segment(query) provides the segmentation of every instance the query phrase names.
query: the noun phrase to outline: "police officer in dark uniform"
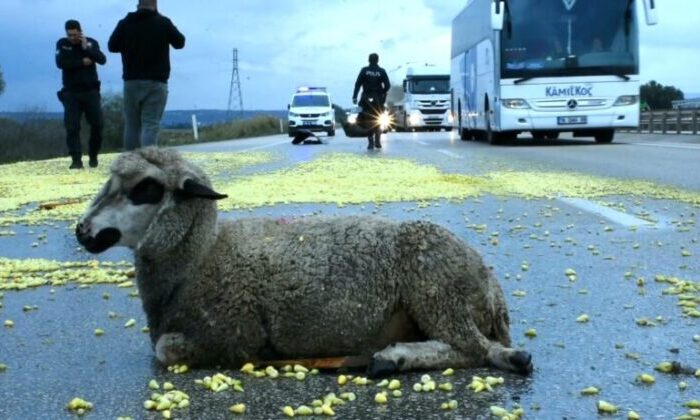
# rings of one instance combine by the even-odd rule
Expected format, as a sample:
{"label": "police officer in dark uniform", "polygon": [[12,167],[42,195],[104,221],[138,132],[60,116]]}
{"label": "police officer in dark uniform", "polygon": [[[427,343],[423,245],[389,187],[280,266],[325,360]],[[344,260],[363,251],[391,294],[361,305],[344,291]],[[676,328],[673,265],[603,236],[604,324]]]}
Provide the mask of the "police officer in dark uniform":
{"label": "police officer in dark uniform", "polygon": [[101,107],[100,86],[96,68],[96,63],[104,65],[107,57],[100,51],[97,41],[84,35],[78,20],[69,20],[65,22],[66,37],[58,40],[56,44],[56,65],[62,72],[63,88],[57,93],[64,107],[64,123],[66,130],[66,139],[68,150],[72,159],[71,169],[83,169],[80,133],[81,116],[84,112],[91,129],[88,149],[90,167],[96,167],[98,163],[98,155],[102,142],[103,116]]}
{"label": "police officer in dark uniform", "polygon": [[387,93],[390,88],[390,82],[385,70],[378,66],[379,56],[375,53],[369,54],[369,66],[363,67],[360,72],[356,80],[352,98],[353,104],[357,104],[357,96],[361,86],[362,88],[362,93],[360,101],[361,112],[357,119],[365,119],[369,117],[371,121],[371,125],[368,140],[368,149],[381,148],[381,144],[380,139],[382,130],[378,123],[378,117],[384,110],[384,105]]}

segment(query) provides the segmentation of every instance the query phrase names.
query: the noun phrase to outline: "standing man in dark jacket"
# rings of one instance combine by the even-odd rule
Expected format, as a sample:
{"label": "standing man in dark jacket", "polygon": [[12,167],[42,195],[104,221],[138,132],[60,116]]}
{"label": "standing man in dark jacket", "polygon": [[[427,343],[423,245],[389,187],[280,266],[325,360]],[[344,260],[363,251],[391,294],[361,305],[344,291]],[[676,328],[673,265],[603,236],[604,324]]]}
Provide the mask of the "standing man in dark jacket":
{"label": "standing man in dark jacket", "polygon": [[170,19],[157,12],[157,0],[139,0],[136,12],[128,13],[126,17],[119,21],[108,42],[109,51],[122,54],[124,88],[123,92],[125,125],[124,138],[124,146],[126,150],[132,150],[136,148],[157,145],[157,139],[160,122],[167,101],[168,89],[167,83],[170,75],[170,46],[176,49],[182,49],[185,44],[185,37],[178,30]]}
{"label": "standing man in dark jacket", "polygon": [[381,148],[381,144],[380,140],[382,129],[378,122],[378,117],[384,110],[384,105],[387,93],[390,88],[390,82],[385,70],[378,66],[379,54],[373,53],[369,55],[369,66],[363,67],[358,75],[356,80],[352,98],[353,104],[357,104],[357,96],[361,86],[362,88],[362,93],[360,101],[361,113],[365,115],[362,117],[371,119],[371,127],[368,138],[368,149]]}
{"label": "standing man in dark jacket", "polygon": [[63,87],[57,94],[64,107],[64,123],[66,130],[66,140],[69,153],[73,159],[69,169],[83,169],[82,152],[80,135],[81,119],[83,112],[91,128],[88,149],[90,167],[96,167],[98,163],[98,155],[102,141],[103,118],[101,106],[100,89],[100,82],[97,74],[96,63],[103,65],[107,62],[105,55],[101,52],[97,41],[85,36],[82,32],[80,23],[76,20],[68,20],[65,24],[66,37],[57,40],[55,57],[57,67],[62,70],[62,77]]}

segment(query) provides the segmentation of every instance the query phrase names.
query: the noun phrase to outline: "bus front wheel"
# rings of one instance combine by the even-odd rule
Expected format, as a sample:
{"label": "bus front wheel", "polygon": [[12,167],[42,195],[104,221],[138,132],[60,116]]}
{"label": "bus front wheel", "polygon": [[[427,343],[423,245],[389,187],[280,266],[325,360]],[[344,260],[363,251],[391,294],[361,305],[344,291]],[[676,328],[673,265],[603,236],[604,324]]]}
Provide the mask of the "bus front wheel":
{"label": "bus front wheel", "polygon": [[614,138],[615,132],[613,129],[606,129],[608,130],[603,130],[597,131],[594,135],[595,141],[598,143],[603,143],[603,144],[612,142]]}
{"label": "bus front wheel", "polygon": [[472,130],[462,128],[460,127],[459,129],[460,139],[466,141],[472,140],[473,139],[473,135],[471,131]]}

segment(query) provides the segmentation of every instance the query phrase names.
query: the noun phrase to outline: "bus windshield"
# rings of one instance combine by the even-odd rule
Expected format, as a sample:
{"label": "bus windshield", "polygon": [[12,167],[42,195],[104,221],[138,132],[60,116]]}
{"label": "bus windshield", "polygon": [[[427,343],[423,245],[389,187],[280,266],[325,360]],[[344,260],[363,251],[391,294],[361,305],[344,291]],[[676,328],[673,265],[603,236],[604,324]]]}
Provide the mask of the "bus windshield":
{"label": "bus windshield", "polygon": [[449,93],[449,76],[439,77],[419,77],[410,79],[408,90],[410,93],[417,94],[440,94]]}
{"label": "bus windshield", "polygon": [[634,0],[507,0],[505,22],[501,35],[501,78],[527,78],[553,76],[601,75],[625,75],[638,74],[639,60],[638,33]]}

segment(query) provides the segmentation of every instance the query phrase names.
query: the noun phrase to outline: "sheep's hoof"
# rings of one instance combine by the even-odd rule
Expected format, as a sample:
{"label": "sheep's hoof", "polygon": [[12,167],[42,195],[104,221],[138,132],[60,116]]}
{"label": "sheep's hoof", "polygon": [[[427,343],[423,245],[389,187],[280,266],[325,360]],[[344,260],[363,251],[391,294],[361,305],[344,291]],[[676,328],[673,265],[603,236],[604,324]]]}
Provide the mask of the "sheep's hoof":
{"label": "sheep's hoof", "polygon": [[179,333],[167,333],[160,336],[155,347],[157,359],[163,364],[167,366],[179,363],[186,361],[191,349],[188,342],[183,334]]}
{"label": "sheep's hoof", "polygon": [[375,378],[387,376],[397,372],[398,368],[396,363],[394,361],[382,359],[372,358],[372,359],[368,367],[368,378]]}
{"label": "sheep's hoof", "polygon": [[528,375],[533,371],[532,357],[528,352],[522,351],[515,351],[509,357],[509,361],[517,373]]}

